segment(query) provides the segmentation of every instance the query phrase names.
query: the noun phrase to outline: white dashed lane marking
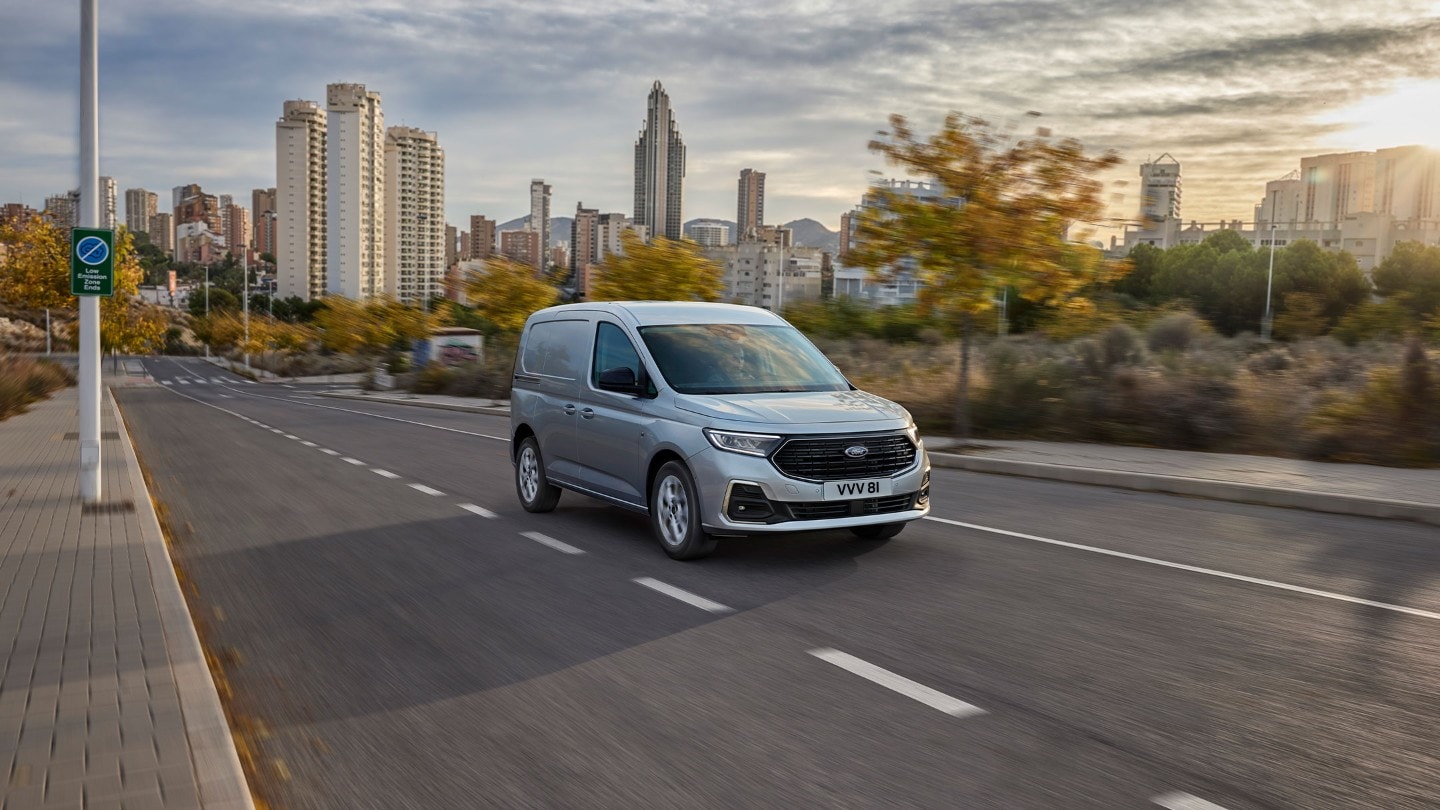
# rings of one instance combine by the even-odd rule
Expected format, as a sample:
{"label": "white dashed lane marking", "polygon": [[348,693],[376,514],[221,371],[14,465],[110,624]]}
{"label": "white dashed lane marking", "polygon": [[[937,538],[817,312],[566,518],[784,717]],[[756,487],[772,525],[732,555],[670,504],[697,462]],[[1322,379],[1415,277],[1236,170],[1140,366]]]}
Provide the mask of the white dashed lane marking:
{"label": "white dashed lane marking", "polygon": [[346,457],[342,459],[348,463],[358,466],[364,466],[365,462],[351,457]]}
{"label": "white dashed lane marking", "polygon": [[328,448],[319,448],[322,453],[333,456],[338,456],[341,454],[339,452]]}
{"label": "white dashed lane marking", "polygon": [[284,434],[285,438],[293,440],[299,441],[299,437],[295,435],[291,434]]}
{"label": "white dashed lane marking", "polygon": [[643,577],[632,580],[634,582],[655,591],[709,612],[716,613],[723,613],[733,611],[729,607],[652,578]]}
{"label": "white dashed lane marking", "polygon": [[173,385],[173,381],[169,380],[163,380],[162,383],[164,385]]}
{"label": "white dashed lane marking", "polygon": [[893,691],[935,709],[960,718],[984,714],[984,710],[970,704],[908,679],[851,655],[829,648],[810,650],[811,655]]}
{"label": "white dashed lane marking", "polygon": [[582,550],[538,532],[525,532],[521,535],[531,540],[563,553],[575,555],[586,553]]}
{"label": "white dashed lane marking", "polygon": [[372,472],[385,478],[390,479],[399,479],[399,475],[390,471],[379,468],[372,468]]}
{"label": "white dashed lane marking", "polygon": [[1225,810],[1221,806],[1186,793],[1180,792],[1172,792],[1153,798],[1153,803],[1168,810]]}
{"label": "white dashed lane marking", "polygon": [[413,483],[408,486],[427,495],[436,496],[445,494],[440,490],[421,484]]}
{"label": "white dashed lane marking", "polygon": [[496,518],[499,516],[492,511],[474,504],[460,504],[459,508],[485,518]]}
{"label": "white dashed lane marking", "polygon": [[318,446],[313,442],[302,440],[302,445],[313,448]]}

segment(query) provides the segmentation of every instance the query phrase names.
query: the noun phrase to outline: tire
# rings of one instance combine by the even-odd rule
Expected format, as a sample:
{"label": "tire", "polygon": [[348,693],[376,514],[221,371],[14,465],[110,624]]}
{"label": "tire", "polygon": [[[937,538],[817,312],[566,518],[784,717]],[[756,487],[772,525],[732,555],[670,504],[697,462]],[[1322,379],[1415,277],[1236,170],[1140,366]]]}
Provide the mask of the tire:
{"label": "tire", "polygon": [[651,524],[657,540],[668,555],[675,560],[691,560],[706,556],[714,550],[717,540],[704,532],[700,520],[700,503],[692,477],[685,466],[676,460],[663,465],[657,473],[651,488],[650,507]]}
{"label": "tire", "polygon": [[522,506],[527,512],[540,513],[553,511],[560,497],[561,490],[548,482],[538,444],[533,435],[522,440],[516,459],[515,470],[516,491]]}
{"label": "tire", "polygon": [[886,540],[894,537],[902,531],[906,525],[903,521],[894,523],[880,524],[853,527],[849,530],[858,538],[866,540]]}

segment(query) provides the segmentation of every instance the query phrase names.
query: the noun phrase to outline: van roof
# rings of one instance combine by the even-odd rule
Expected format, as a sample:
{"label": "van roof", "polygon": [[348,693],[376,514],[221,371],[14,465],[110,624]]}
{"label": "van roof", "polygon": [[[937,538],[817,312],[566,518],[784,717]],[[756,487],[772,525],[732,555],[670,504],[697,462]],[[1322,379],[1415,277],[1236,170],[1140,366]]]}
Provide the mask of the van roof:
{"label": "van roof", "polygon": [[670,324],[721,323],[734,324],[773,324],[782,320],[778,315],[765,309],[749,306],[718,303],[671,301],[611,301],[603,302],[568,304],[549,308],[540,312],[560,314],[567,311],[584,310],[627,314],[639,326]]}

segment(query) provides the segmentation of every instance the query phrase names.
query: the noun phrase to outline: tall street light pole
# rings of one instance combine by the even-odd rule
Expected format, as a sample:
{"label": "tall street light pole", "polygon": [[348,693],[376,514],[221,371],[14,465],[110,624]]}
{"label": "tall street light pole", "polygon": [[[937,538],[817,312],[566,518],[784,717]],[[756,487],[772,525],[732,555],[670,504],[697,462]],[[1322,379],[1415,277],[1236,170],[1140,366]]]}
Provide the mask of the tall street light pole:
{"label": "tall street light pole", "polygon": [[1267,286],[1265,304],[1265,310],[1261,326],[1261,339],[1268,342],[1271,338],[1272,315],[1271,296],[1273,281],[1273,274],[1275,250],[1275,240],[1277,225],[1271,222],[1270,227],[1270,247],[1269,268],[1267,272]]}
{"label": "tall street light pole", "polygon": [[[100,426],[101,391],[100,378],[100,303],[97,295],[79,295],[78,360],[78,401],[80,463],[79,486],[82,503],[93,504],[100,502],[102,494]],[[86,228],[101,228],[99,199],[98,46],[98,0],[81,0],[80,107],[80,226]]]}
{"label": "tall street light pole", "polygon": [[[204,290],[205,304],[205,313],[208,324],[208,319],[210,312],[209,291],[210,287],[210,268],[208,264],[205,267],[205,286]],[[208,337],[205,344],[205,355],[208,359],[210,355],[210,347]]]}
{"label": "tall street light pole", "polygon": [[242,249],[242,255],[241,259],[243,283],[244,343],[244,361],[246,369],[250,369],[249,344],[249,294],[248,257],[247,252]]}

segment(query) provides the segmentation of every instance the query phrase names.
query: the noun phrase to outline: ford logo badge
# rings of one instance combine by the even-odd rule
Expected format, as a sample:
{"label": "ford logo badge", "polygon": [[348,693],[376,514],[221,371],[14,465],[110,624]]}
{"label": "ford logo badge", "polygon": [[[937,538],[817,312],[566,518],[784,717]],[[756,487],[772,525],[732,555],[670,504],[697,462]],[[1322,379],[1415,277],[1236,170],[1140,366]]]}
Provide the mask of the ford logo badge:
{"label": "ford logo badge", "polygon": [[859,459],[865,457],[869,452],[867,447],[860,445],[856,445],[845,448],[844,453],[847,457]]}

